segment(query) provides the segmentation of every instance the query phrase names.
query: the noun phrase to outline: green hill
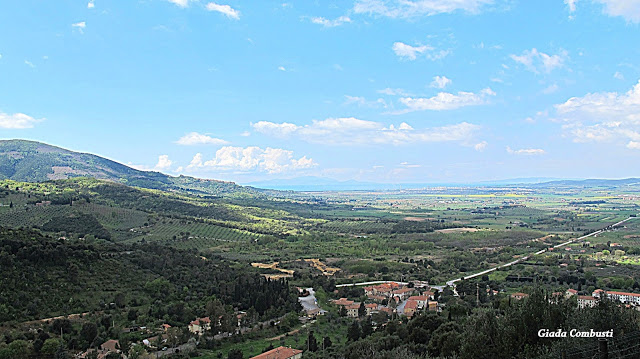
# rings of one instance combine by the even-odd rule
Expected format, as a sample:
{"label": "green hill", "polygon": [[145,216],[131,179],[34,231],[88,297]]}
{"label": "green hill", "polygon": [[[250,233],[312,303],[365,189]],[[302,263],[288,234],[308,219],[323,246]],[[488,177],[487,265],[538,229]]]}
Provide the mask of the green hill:
{"label": "green hill", "polygon": [[58,147],[34,141],[20,140],[0,140],[0,179],[9,179],[22,182],[42,182],[50,180],[65,179],[77,177],[90,177],[118,182],[132,186],[169,191],[177,191],[189,193],[222,196],[255,195],[262,195],[262,191],[249,187],[240,186],[232,182],[202,179],[185,176],[174,177],[162,173],[151,171],[140,171],[114,161],[92,154],[75,152]]}

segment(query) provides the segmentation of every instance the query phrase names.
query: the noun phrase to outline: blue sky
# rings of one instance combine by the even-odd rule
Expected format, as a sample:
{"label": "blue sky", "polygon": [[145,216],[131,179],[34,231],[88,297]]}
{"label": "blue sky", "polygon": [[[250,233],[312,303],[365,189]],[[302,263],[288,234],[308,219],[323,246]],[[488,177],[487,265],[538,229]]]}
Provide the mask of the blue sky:
{"label": "blue sky", "polygon": [[567,0],[563,1],[461,0],[250,1],[246,0],[26,1],[0,3],[0,138],[34,139],[74,150],[93,153],[143,169],[242,182],[313,175],[337,179],[395,183],[462,182],[522,177],[609,178],[640,176],[640,0]]}

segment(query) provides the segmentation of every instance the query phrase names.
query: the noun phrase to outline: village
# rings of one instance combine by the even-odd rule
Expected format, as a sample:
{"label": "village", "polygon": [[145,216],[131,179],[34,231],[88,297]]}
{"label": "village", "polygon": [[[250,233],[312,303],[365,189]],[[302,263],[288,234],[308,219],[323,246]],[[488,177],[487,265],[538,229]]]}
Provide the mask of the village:
{"label": "village", "polygon": [[[439,288],[431,287],[425,282],[416,282],[406,283],[390,281],[363,287],[365,300],[360,302],[360,298],[350,299],[345,297],[329,300],[330,305],[337,309],[340,316],[357,320],[374,317],[373,326],[383,326],[389,320],[405,318],[409,319],[424,312],[441,313],[447,305],[437,300],[441,298]],[[155,329],[144,327],[124,328],[124,332],[137,332],[150,334],[140,342],[128,344],[132,348],[124,348],[118,340],[108,340],[97,347],[77,354],[76,359],[109,359],[111,354],[126,358],[134,348],[139,347],[150,353],[155,353],[153,357],[161,357],[174,354],[195,351],[203,336],[218,340],[257,330],[268,322],[256,324],[248,328],[242,320],[247,313],[237,312],[237,326],[234,331],[212,335],[212,319],[208,317],[199,317],[192,320],[186,328],[176,328],[166,323]],[[579,309],[592,308],[605,298],[626,307],[640,311],[640,294],[597,289],[588,295],[570,287],[565,292],[554,292],[548,299],[550,303],[557,302],[561,299],[574,300]],[[319,316],[329,312],[319,307],[312,288],[298,288],[300,295],[299,300],[303,308],[298,319],[302,324],[312,322]],[[302,350],[280,346],[255,356],[250,359],[298,359],[302,357]],[[528,298],[530,294],[517,292],[508,295],[509,300],[519,301]],[[488,295],[496,296],[504,294],[487,288]]]}

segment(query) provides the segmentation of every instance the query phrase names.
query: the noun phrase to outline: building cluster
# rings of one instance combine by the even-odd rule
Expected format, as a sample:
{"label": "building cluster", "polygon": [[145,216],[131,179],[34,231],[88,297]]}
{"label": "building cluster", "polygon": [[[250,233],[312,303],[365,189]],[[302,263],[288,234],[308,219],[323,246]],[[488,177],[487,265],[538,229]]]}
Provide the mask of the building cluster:
{"label": "building cluster", "polygon": [[[408,317],[412,317],[416,312],[424,310],[433,311],[442,311],[435,298],[435,296],[426,283],[419,283],[411,287],[406,284],[394,282],[388,282],[380,284],[364,287],[364,291],[368,302],[363,305],[367,316],[379,312],[384,312],[390,315],[396,313],[403,314]],[[336,305],[344,307],[348,317],[357,318],[360,313],[360,308],[362,304],[346,298],[341,298],[332,302]]]}
{"label": "building cluster", "polygon": [[[597,289],[590,295],[579,295],[578,291],[570,288],[563,292],[554,292],[550,301],[552,301],[556,298],[570,298],[575,297],[579,308],[591,308],[596,306],[599,300],[606,298],[615,302],[619,302],[628,307],[631,307],[637,310],[640,310],[640,294],[627,292],[611,291],[606,291],[601,289]],[[512,299],[519,300],[523,299],[529,296],[527,293],[514,293],[510,295]]]}

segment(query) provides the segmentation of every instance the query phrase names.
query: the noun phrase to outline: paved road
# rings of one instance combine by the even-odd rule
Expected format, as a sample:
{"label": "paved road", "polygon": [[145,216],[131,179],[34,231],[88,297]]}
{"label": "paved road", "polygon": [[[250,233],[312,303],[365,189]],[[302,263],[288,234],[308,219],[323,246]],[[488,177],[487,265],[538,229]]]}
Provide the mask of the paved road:
{"label": "paved road", "polygon": [[[512,261],[505,264],[502,264],[489,269],[487,269],[477,273],[462,277],[453,279],[446,282],[446,286],[451,286],[455,290],[455,283],[464,279],[468,279],[480,276],[494,271],[500,268],[505,268],[527,260],[533,255],[538,255],[547,251],[549,249],[543,249],[521,258]],[[630,217],[599,230],[577,238],[572,239],[563,243],[553,246],[553,248],[559,248],[567,245],[604,232],[608,228],[617,226],[630,220],[638,217]],[[371,281],[369,282],[365,282],[345,284],[336,285],[336,287],[361,286],[373,285],[392,282],[394,281]],[[432,288],[436,288],[442,291],[445,286],[432,286]],[[402,284],[408,284],[403,282],[396,282]]]}
{"label": "paved road", "polygon": [[298,301],[302,304],[304,310],[307,311],[315,309],[320,309],[321,312],[326,312],[318,306],[317,300],[315,296],[315,292],[313,288],[306,288],[306,289],[309,293],[309,295],[305,297],[298,297]]}
{"label": "paved road", "polygon": [[336,285],[336,287],[342,287],[359,286],[363,286],[374,285],[394,282],[402,285],[406,285],[409,284],[405,282],[389,281],[369,281],[371,282],[367,282],[353,283]]}
{"label": "paved road", "polygon": [[[542,249],[532,254],[515,260],[505,264],[499,265],[489,269],[467,276],[462,277],[447,281],[447,285],[453,287],[455,283],[464,279],[468,279],[484,275],[500,268],[505,268],[511,266],[520,262],[528,260],[532,255],[536,255],[541,254],[547,251],[547,249]],[[553,248],[559,248],[567,245],[604,232],[608,228],[617,226],[632,219],[638,217],[629,217],[605,228],[588,234],[577,238],[572,239],[563,243],[553,246]]]}

